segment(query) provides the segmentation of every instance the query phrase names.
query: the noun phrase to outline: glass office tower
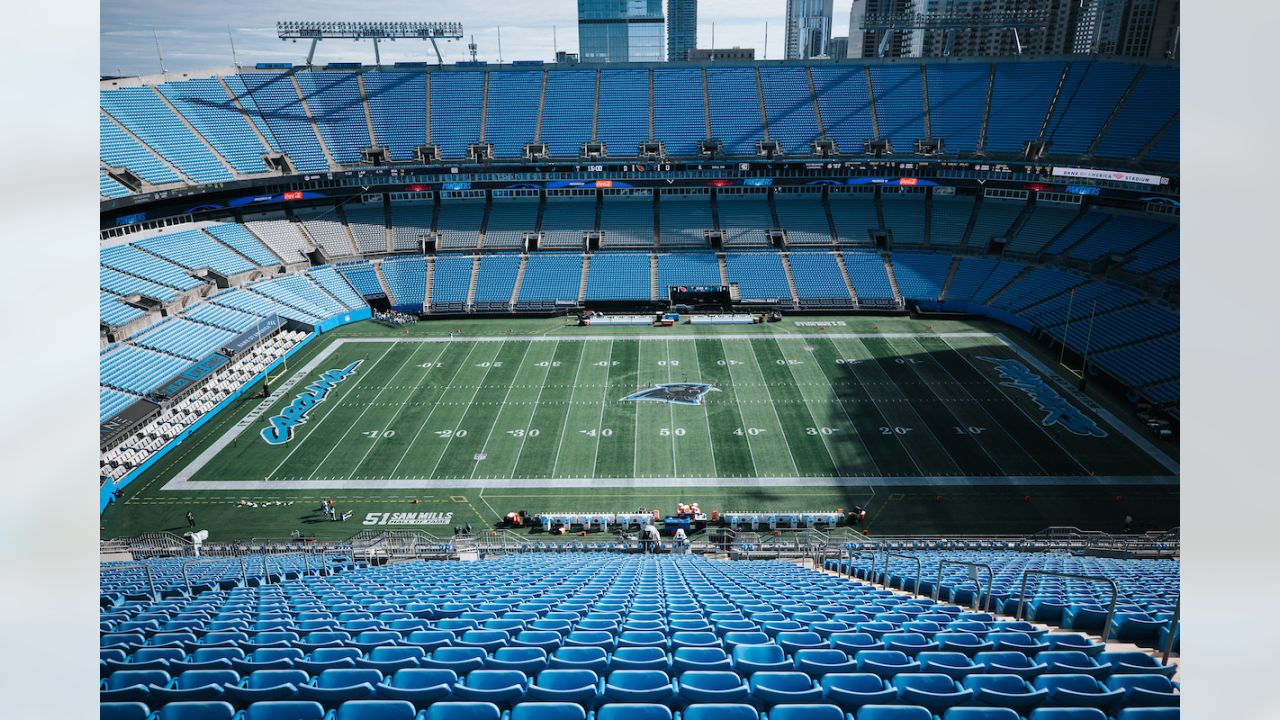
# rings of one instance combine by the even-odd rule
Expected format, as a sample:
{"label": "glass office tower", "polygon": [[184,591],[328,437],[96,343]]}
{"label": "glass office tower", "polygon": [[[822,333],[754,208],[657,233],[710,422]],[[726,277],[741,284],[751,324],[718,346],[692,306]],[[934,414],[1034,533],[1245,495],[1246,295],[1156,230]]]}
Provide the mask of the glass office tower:
{"label": "glass office tower", "polygon": [[662,0],[578,0],[579,55],[582,62],[662,62],[664,55],[664,21]]}

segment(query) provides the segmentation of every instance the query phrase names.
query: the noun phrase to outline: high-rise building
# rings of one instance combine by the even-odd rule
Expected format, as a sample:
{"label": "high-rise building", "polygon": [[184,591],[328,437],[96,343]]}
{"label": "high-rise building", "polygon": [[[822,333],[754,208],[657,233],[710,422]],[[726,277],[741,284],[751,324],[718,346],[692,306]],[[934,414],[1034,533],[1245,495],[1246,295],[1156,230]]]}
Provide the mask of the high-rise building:
{"label": "high-rise building", "polygon": [[833,12],[833,0],[787,0],[785,59],[803,59],[826,56],[831,37]]}
{"label": "high-rise building", "polygon": [[579,58],[583,63],[610,62],[662,62],[664,47],[664,21],[662,0],[578,0]]}
{"label": "high-rise building", "polygon": [[905,16],[914,13],[921,0],[853,0],[850,13],[847,58],[877,57],[881,55],[880,46],[884,43],[883,57],[920,57],[923,37],[923,32],[918,30],[893,30],[886,41],[884,32],[865,30],[865,23],[868,16]]}
{"label": "high-rise building", "polygon": [[667,0],[667,61],[680,61],[688,59],[690,51],[696,49],[697,43],[697,0]]}
{"label": "high-rise building", "polygon": [[847,56],[849,41],[848,37],[841,36],[831,38],[829,43],[827,56],[829,59],[844,60]]}
{"label": "high-rise building", "polygon": [[1073,52],[1080,54],[1118,55],[1132,57],[1178,58],[1179,0],[1086,0],[1083,4],[1074,34]]}

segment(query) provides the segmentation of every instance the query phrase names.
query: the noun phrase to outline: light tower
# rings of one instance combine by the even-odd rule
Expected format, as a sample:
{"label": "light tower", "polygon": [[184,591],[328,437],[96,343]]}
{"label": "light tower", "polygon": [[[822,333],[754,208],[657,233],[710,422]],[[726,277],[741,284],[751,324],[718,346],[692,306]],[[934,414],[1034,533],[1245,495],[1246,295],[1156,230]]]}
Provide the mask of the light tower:
{"label": "light tower", "polygon": [[463,38],[462,24],[455,22],[430,22],[408,21],[368,22],[317,21],[282,21],[277,23],[278,37],[283,40],[311,40],[306,62],[307,66],[311,65],[318,42],[324,39],[351,39],[356,40],[369,39],[373,41],[376,63],[381,65],[379,40],[413,39],[429,41],[434,49],[438,63],[444,64],[436,40],[454,40]]}

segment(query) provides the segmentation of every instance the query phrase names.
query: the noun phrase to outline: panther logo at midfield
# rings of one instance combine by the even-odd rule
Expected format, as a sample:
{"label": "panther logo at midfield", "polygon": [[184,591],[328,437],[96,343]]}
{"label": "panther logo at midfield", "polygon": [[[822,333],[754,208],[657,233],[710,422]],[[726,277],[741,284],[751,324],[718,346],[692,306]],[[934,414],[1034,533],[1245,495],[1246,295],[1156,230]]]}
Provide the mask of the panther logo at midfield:
{"label": "panther logo at midfield", "polygon": [[718,391],[718,389],[708,384],[694,383],[669,383],[657,385],[651,388],[634,393],[625,397],[622,401],[635,401],[646,400],[691,405],[700,405],[704,395],[711,391]]}

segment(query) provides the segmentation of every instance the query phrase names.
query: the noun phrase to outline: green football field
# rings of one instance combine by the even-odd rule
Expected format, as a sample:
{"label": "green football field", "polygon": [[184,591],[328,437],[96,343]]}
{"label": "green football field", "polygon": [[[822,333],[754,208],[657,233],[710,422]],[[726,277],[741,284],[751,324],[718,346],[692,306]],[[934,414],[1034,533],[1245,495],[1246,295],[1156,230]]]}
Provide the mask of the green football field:
{"label": "green football field", "polygon": [[[1152,525],[1176,525],[1176,467],[1145,433],[1117,418],[1104,394],[1080,395],[1040,353],[1002,336],[998,326],[900,319],[800,319],[764,326],[684,326],[668,329],[566,326],[563,320],[424,322],[403,333],[366,322],[326,334],[298,353],[272,382],[270,398],[245,397],[160,462],[104,514],[104,537],[170,528],[190,508],[215,539],[288,536],[292,530],[328,537],[346,537],[366,527],[487,526],[506,511],[625,511],[698,500],[706,510],[824,510],[863,504],[886,531],[1024,531],[1099,515],[1105,502],[1108,523],[1138,501]],[[354,515],[345,523],[326,523],[317,507],[324,496]]]}

